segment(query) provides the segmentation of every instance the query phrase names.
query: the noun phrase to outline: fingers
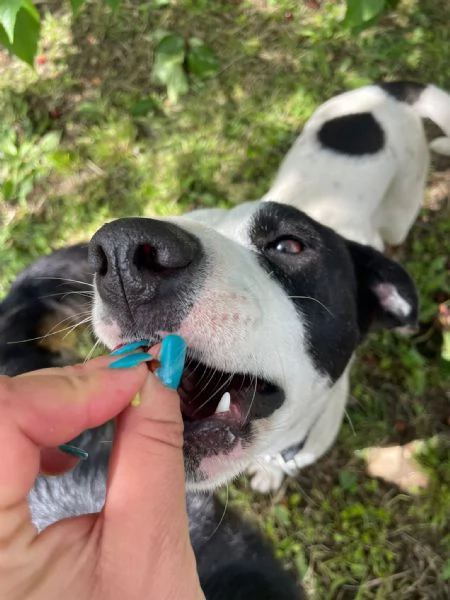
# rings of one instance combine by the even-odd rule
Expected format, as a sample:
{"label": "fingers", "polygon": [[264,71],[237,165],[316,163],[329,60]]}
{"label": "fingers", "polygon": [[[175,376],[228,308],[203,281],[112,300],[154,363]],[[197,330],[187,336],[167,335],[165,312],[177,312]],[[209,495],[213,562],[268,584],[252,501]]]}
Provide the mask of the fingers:
{"label": "fingers", "polygon": [[[171,570],[181,568],[177,557],[181,557],[193,567],[193,555],[189,540],[185,500],[185,485],[183,455],[183,425],[178,394],[162,385],[155,375],[149,373],[141,393],[141,404],[136,407],[129,407],[120,417],[110,466],[107,499],[103,515],[103,552],[108,554],[108,564],[114,569],[127,564],[139,575],[134,583],[136,587],[133,593],[127,589],[130,598],[141,597],[145,588],[150,589],[148,565],[160,561],[159,569],[171,571],[165,575],[177,581],[177,574]],[[153,523],[153,527],[145,525]]]}
{"label": "fingers", "polygon": [[119,414],[136,394],[145,381],[147,370],[145,365],[125,370],[111,370],[103,368],[104,362],[99,362],[100,367],[79,368],[51,369],[13,378],[0,377],[0,439],[2,456],[0,462],[0,509],[10,507],[25,498],[34,481],[39,469],[40,448],[57,446],[75,437],[85,430],[104,423]]}

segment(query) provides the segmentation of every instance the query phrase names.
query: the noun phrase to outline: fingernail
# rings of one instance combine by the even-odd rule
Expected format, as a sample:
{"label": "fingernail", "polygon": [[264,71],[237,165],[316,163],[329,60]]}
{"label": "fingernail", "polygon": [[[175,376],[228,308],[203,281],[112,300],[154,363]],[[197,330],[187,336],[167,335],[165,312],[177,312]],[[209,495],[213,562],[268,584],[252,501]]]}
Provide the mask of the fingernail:
{"label": "fingernail", "polygon": [[142,348],[147,348],[149,345],[149,340],[141,340],[130,343],[121,346],[115,350],[109,355],[114,356],[118,356],[124,354],[130,353],[137,349]]}
{"label": "fingernail", "polygon": [[109,365],[109,368],[117,369],[126,368],[131,368],[137,366],[138,364],[152,360],[152,356],[149,353],[138,353],[125,356],[117,360]]}
{"label": "fingernail", "polygon": [[82,449],[77,447],[70,444],[63,444],[59,446],[60,450],[65,453],[85,461],[89,456],[88,452]]}
{"label": "fingernail", "polygon": [[160,359],[161,367],[155,372],[160,379],[168,388],[177,389],[181,379],[184,367],[186,351],[186,345],[183,339],[177,335],[168,335],[163,340],[160,353]]}

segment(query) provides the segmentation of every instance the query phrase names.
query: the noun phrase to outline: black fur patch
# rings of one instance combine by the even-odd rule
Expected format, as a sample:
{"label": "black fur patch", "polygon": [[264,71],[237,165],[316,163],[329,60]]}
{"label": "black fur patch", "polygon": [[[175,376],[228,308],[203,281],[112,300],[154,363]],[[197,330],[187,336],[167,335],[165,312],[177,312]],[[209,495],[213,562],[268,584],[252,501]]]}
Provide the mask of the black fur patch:
{"label": "black fur patch", "polygon": [[[255,216],[250,234],[252,242],[258,249],[260,263],[281,285],[294,303],[305,322],[309,349],[316,366],[322,372],[328,374],[333,381],[337,380],[344,370],[352,354],[362,337],[371,329],[379,327],[388,328],[414,324],[417,317],[418,298],[413,282],[401,266],[370,247],[347,241],[330,229],[321,225],[293,207],[265,201]],[[398,312],[394,314],[384,306],[378,289],[380,284],[390,284],[404,301],[411,305],[411,313],[405,316]],[[294,238],[300,242],[303,251],[296,255],[277,253],[271,243],[278,239]]]}
{"label": "black fur patch", "polygon": [[385,137],[382,128],[370,112],[366,112],[346,115],[332,119],[324,123],[318,133],[318,138],[320,142],[324,147],[346,155],[359,156],[378,153],[384,146]]}
{"label": "black fur patch", "polygon": [[[309,349],[316,366],[323,373],[328,374],[333,381],[337,380],[344,370],[360,338],[357,313],[357,287],[353,267],[343,239],[331,230],[320,225],[293,207],[270,202],[262,203],[260,210],[256,213],[250,235],[253,243],[260,251],[259,258],[261,264],[280,284],[291,298],[305,323]],[[295,238],[300,241],[303,249],[299,255],[293,256],[278,253],[274,250],[266,250],[270,242],[283,237]]]}
{"label": "black fur patch", "polygon": [[417,82],[403,81],[396,81],[394,82],[384,82],[378,83],[379,87],[388,94],[396,99],[396,100],[404,102],[408,104],[415,104],[426,87],[425,85]]}
{"label": "black fur patch", "polygon": [[77,362],[76,347],[77,340],[72,340],[67,334],[70,328],[80,321],[87,313],[90,307],[91,271],[87,262],[87,247],[84,243],[56,252],[35,262],[18,276],[7,295],[0,304],[0,374],[12,376],[28,371]]}

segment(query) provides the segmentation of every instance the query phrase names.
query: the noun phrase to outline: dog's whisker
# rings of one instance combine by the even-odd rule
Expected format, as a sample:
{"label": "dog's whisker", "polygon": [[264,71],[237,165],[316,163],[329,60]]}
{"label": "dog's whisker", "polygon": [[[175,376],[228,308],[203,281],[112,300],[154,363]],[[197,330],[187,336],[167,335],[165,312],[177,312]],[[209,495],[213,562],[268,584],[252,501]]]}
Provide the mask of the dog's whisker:
{"label": "dog's whisker", "polygon": [[[197,382],[197,387],[203,382],[205,377],[208,373],[208,369],[207,365],[202,363],[201,365],[203,368],[203,372]],[[214,370],[208,381],[201,391],[203,391],[208,384],[211,379],[214,375],[217,369],[215,367]]]}
{"label": "dog's whisker", "polygon": [[88,353],[84,360],[84,363],[88,362],[94,353],[100,342],[99,338],[93,345],[91,349]]}
{"label": "dog's whisker", "polygon": [[252,357],[254,361],[255,365],[255,376],[254,374],[255,384],[253,394],[246,416],[243,423],[247,423],[256,396],[258,379],[256,367],[256,359],[254,355],[252,353]]}
{"label": "dog's whisker", "polygon": [[289,299],[301,299],[310,300],[316,302],[334,318],[334,315],[330,309],[320,301],[317,299],[313,297],[307,296],[288,296]]}
{"label": "dog's whisker", "polygon": [[[72,279],[59,277],[47,276],[39,276],[41,277],[36,277],[36,279],[45,280],[53,280],[60,281],[64,283],[74,283],[87,286],[88,287],[95,288],[94,284],[83,281]],[[88,275],[95,275],[92,273],[88,273]]]}
{"label": "dog's whisker", "polygon": [[349,424],[351,429],[354,436],[356,435],[356,431],[352,420],[347,410],[345,408],[344,413],[344,414]]}
{"label": "dog's whisker", "polygon": [[[214,395],[218,394],[221,390],[225,388],[232,380],[233,378],[233,374],[232,374],[228,376],[228,377],[222,385],[216,390]],[[205,406],[210,402],[211,398],[209,398],[197,408],[193,414],[193,416]]]}
{"label": "dog's whisker", "polygon": [[[192,402],[193,402],[203,393],[215,376],[217,372],[217,371],[216,367],[212,372],[208,380],[201,390],[197,392],[195,396],[192,398]],[[205,365],[203,377],[204,375],[207,371],[208,370],[206,366]],[[200,407],[198,408],[197,408],[194,414],[199,411],[201,407]],[[209,400],[209,399],[202,405],[203,407]],[[200,379],[199,383],[200,383],[202,379]]]}
{"label": "dog's whisker", "polygon": [[53,297],[62,297],[62,299],[64,299],[68,296],[70,295],[74,295],[81,296],[89,298],[93,298],[95,297],[95,293],[90,291],[76,291],[74,290],[72,291],[55,293],[49,294],[42,296],[39,297],[39,299],[45,299]]}
{"label": "dog's whisker", "polygon": [[65,334],[62,339],[64,340],[67,337],[76,329],[82,325],[91,321],[92,319],[92,317],[90,316],[76,324],[72,327]]}
{"label": "dog's whisker", "polygon": [[[90,315],[91,311],[84,311],[81,313],[67,317],[54,326],[50,331],[43,335],[25,339],[19,340],[9,341],[5,343],[9,345],[24,343],[45,339],[53,335],[57,335],[74,327],[71,325],[58,330],[54,331],[55,327],[61,324],[70,319],[72,319],[78,316],[82,316],[88,314]],[[88,318],[91,320],[91,317]]]}
{"label": "dog's whisker", "polygon": [[226,487],[227,491],[226,500],[223,511],[222,515],[217,525],[211,534],[207,539],[206,542],[209,542],[219,529],[225,517],[229,502],[229,486],[228,483]]}

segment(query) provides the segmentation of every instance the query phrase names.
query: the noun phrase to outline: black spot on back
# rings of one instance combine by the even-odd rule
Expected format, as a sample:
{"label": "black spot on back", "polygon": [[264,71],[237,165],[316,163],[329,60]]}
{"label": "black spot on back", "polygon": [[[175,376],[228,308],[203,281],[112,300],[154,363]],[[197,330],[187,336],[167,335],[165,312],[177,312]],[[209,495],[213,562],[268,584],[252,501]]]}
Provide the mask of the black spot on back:
{"label": "black spot on back", "polygon": [[424,90],[426,86],[420,83],[408,81],[396,81],[394,82],[382,82],[377,84],[380,88],[395,99],[412,105],[417,101]]}
{"label": "black spot on back", "polygon": [[326,148],[345,154],[353,156],[358,156],[377,153],[384,147],[384,132],[379,124],[370,112],[360,113],[345,115],[330,120],[324,123],[318,133],[318,138],[321,144]]}

